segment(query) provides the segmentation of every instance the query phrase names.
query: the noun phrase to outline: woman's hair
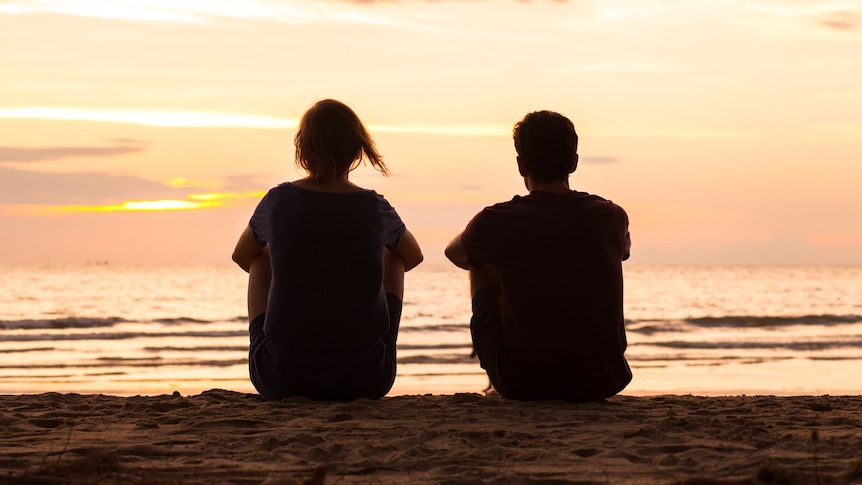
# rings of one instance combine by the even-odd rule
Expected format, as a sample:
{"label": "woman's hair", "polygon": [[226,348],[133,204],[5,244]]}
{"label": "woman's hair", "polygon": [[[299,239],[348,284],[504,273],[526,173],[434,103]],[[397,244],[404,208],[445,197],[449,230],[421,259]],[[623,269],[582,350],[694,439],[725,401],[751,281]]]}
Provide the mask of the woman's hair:
{"label": "woman's hair", "polygon": [[363,156],[379,171],[387,176],[389,172],[376,148],[373,140],[353,110],[341,102],[329,98],[317,102],[304,114],[299,123],[299,127],[294,139],[296,150],[296,164],[305,170],[314,178],[321,182],[340,177],[356,168],[362,160]]}

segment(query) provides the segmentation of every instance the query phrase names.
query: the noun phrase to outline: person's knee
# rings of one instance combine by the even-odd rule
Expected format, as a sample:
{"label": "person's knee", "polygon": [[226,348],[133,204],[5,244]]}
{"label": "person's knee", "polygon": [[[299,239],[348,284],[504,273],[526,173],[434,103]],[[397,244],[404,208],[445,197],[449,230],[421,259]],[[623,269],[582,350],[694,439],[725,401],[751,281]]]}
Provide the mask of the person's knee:
{"label": "person's knee", "polygon": [[248,311],[249,321],[264,313],[267,309],[268,297],[271,281],[272,273],[270,256],[268,247],[262,250],[250,263],[249,268],[248,301]]}
{"label": "person's knee", "polygon": [[495,268],[491,264],[487,264],[481,269],[472,269],[469,271],[470,279],[471,297],[475,297],[476,293],[483,288],[493,285],[500,285],[500,278]]}

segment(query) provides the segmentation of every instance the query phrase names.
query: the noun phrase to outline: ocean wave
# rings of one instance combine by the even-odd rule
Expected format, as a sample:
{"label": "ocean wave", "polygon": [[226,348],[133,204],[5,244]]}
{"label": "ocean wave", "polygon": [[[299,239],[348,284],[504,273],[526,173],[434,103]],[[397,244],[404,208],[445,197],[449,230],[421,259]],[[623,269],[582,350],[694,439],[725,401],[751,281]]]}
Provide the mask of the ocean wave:
{"label": "ocean wave", "polygon": [[[36,364],[32,363],[22,364],[16,364],[12,363],[0,364],[0,370],[9,370],[24,369],[33,370],[56,369],[113,369],[134,368],[185,367],[228,367],[238,365],[247,365],[247,358],[201,359],[173,359],[156,356],[152,357],[128,357],[102,356],[91,360],[72,362],[56,362]],[[410,356],[401,356],[397,358],[398,365],[413,364],[472,364],[479,365],[477,358],[471,357],[469,352],[463,353],[452,353],[426,354]],[[122,372],[120,369],[112,372]]]}
{"label": "ocean wave", "polygon": [[632,348],[638,345],[689,350],[752,350],[763,349],[776,350],[781,349],[799,352],[818,352],[826,350],[845,348],[859,348],[862,344],[862,338],[856,337],[841,339],[809,341],[691,341],[664,341],[633,344]]}
{"label": "ocean wave", "polygon": [[189,317],[177,317],[173,318],[161,318],[150,320],[150,322],[164,324],[186,324],[190,323],[195,324],[202,324],[211,323],[211,321],[203,320],[195,318]]}
{"label": "ocean wave", "polygon": [[22,353],[33,352],[39,352],[54,351],[56,347],[33,347],[29,348],[22,348],[4,349],[0,349],[0,354]]}
{"label": "ocean wave", "polygon": [[469,352],[464,353],[450,354],[419,355],[402,357],[397,358],[398,365],[405,364],[475,364],[478,368],[479,364],[478,358],[471,357]]}
{"label": "ocean wave", "polygon": [[246,322],[248,317],[240,316],[216,320],[207,320],[191,317],[182,316],[150,319],[130,319],[119,317],[65,317],[49,319],[0,320],[0,330],[29,330],[52,329],[73,329],[104,328],[126,323],[152,323],[164,325],[172,325],[193,324],[204,325],[214,323]]}
{"label": "ocean wave", "polygon": [[715,317],[709,316],[683,319],[679,320],[627,320],[626,325],[627,331],[636,333],[649,334],[668,332],[685,332],[687,327],[710,328],[764,328],[802,325],[809,326],[830,326],[862,323],[862,315],[845,315],[821,314],[820,315],[786,316],[744,315]]}
{"label": "ocean wave", "polygon": [[167,346],[161,346],[157,347],[153,346],[147,346],[142,348],[143,351],[150,352],[211,352],[234,351],[248,351],[248,345],[239,346],[231,345],[222,345],[220,346],[193,346],[189,347]]}
{"label": "ocean wave", "polygon": [[110,327],[120,323],[128,323],[128,320],[118,317],[99,318],[87,317],[65,317],[53,319],[32,319],[10,320],[0,320],[0,329],[17,330],[46,329],[94,328],[103,327]]}
{"label": "ocean wave", "polygon": [[127,332],[105,333],[70,334],[23,334],[3,335],[3,341],[9,342],[13,341],[18,342],[51,341],[51,342],[97,340],[124,340],[142,338],[163,338],[186,337],[209,338],[240,337],[248,337],[248,330],[231,330],[229,331],[195,331],[173,332]]}
{"label": "ocean wave", "polygon": [[0,364],[0,370],[11,370],[22,369],[33,370],[56,369],[90,369],[113,368],[143,368],[166,367],[230,367],[240,365],[247,365],[248,360],[244,358],[240,359],[181,360],[163,359],[131,359],[102,357],[93,361],[68,363],[26,364]]}
{"label": "ocean wave", "polygon": [[464,323],[454,324],[450,323],[428,324],[424,324],[412,325],[402,320],[402,324],[399,329],[399,333],[408,332],[449,332],[453,331],[458,332],[469,331],[469,323]]}

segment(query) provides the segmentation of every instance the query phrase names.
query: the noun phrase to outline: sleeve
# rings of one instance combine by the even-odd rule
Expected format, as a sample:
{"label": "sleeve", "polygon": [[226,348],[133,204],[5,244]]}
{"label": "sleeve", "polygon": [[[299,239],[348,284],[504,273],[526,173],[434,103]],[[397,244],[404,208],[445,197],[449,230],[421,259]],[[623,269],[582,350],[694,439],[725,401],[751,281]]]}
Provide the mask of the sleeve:
{"label": "sleeve", "polygon": [[274,189],[270,189],[257,206],[249,222],[250,227],[257,243],[261,246],[266,246],[272,238],[271,216],[271,205],[274,198]]}
{"label": "sleeve", "polygon": [[612,214],[613,220],[618,230],[617,234],[620,236],[619,242],[621,243],[621,260],[624,261],[628,260],[630,256],[631,242],[631,238],[629,230],[629,219],[627,213],[623,208],[612,201],[601,199],[613,209]]}
{"label": "sleeve", "polygon": [[379,199],[379,210],[382,220],[382,229],[383,245],[390,250],[395,250],[400,242],[400,240],[406,230],[406,226],[390,203],[383,197],[378,195]]}
{"label": "sleeve", "polygon": [[461,242],[469,263],[472,268],[483,268],[490,258],[489,249],[484,243],[485,239],[484,234],[484,229],[487,217],[484,210],[472,218],[461,235]]}

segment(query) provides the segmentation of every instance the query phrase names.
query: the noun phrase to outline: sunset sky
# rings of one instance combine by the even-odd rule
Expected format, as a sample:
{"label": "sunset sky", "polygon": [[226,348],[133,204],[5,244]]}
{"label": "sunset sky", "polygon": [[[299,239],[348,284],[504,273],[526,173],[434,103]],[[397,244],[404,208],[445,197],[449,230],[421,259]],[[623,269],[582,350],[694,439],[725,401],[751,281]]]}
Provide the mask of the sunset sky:
{"label": "sunset sky", "polygon": [[580,135],[581,165],[570,181],[573,188],[601,195],[620,204],[630,213],[633,263],[774,264],[862,264],[862,3],[858,0],[594,0],[435,0],[294,1],[288,0],[0,0],[0,263],[209,263],[226,262],[261,193],[281,181],[297,179],[292,141],[298,117],[316,100],[335,97],[351,106],[368,126],[393,174],[387,178],[366,167],[355,171],[350,180],[386,195],[417,237],[429,261],[442,261],[442,248],[481,207],[526,192],[515,165],[510,127],[529,111],[551,109],[571,117]]}

